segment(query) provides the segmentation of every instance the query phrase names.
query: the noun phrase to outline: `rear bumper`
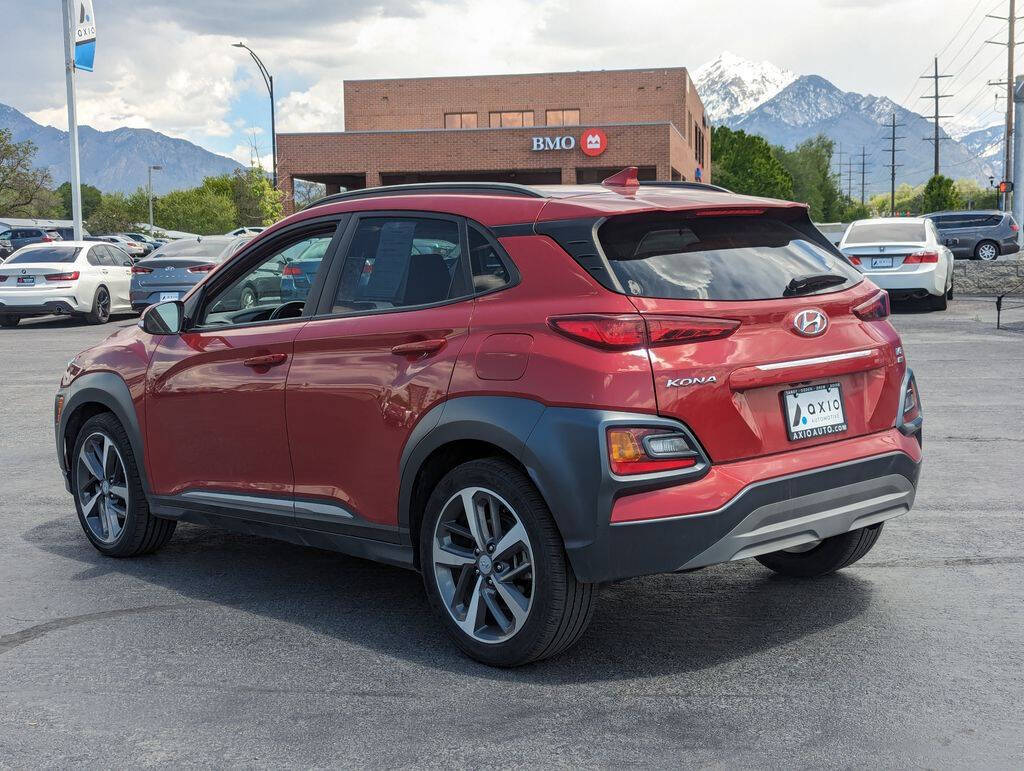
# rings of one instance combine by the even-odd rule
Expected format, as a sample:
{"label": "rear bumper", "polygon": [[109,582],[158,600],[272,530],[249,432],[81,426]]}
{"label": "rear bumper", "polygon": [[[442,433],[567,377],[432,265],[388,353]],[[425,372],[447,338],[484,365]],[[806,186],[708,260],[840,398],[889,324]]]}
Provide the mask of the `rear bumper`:
{"label": "rear bumper", "polygon": [[23,316],[58,315],[65,315],[84,312],[73,305],[67,300],[53,300],[26,305],[18,304],[10,304],[0,299],[0,314],[6,315]]}
{"label": "rear bumper", "polygon": [[921,464],[901,451],[790,475],[750,485],[725,505],[713,511],[674,517],[612,523],[602,544],[596,542],[585,557],[586,572],[604,581],[645,574],[679,571],[750,557],[813,542],[890,519],[911,510]]}
{"label": "rear bumper", "polygon": [[878,272],[864,271],[865,275],[878,286],[894,295],[910,296],[917,292],[925,292],[937,296],[945,293],[947,275],[944,271],[940,271],[938,264],[929,264],[911,272],[882,271]]}

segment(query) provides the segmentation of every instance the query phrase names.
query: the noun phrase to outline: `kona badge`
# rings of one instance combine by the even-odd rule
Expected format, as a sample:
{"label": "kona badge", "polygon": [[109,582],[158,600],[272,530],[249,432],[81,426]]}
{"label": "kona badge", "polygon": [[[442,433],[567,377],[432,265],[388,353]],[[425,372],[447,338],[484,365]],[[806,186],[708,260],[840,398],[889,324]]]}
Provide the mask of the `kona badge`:
{"label": "kona badge", "polygon": [[793,325],[797,333],[803,336],[811,337],[820,335],[825,332],[828,326],[828,318],[824,313],[818,310],[810,309],[806,309],[799,312],[794,318]]}
{"label": "kona badge", "polygon": [[705,377],[698,377],[671,379],[667,379],[666,386],[670,388],[677,387],[685,387],[695,385],[702,385],[706,384],[717,383],[717,377],[712,375]]}

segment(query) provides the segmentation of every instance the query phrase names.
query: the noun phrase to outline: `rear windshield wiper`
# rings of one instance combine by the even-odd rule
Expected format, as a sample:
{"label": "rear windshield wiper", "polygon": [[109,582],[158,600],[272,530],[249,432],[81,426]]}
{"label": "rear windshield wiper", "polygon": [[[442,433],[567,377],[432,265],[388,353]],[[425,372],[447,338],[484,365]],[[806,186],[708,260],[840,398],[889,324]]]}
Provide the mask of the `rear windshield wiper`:
{"label": "rear windshield wiper", "polygon": [[832,286],[836,286],[847,282],[848,278],[836,274],[827,273],[823,274],[810,274],[793,278],[789,283],[783,294],[787,297],[809,293]]}

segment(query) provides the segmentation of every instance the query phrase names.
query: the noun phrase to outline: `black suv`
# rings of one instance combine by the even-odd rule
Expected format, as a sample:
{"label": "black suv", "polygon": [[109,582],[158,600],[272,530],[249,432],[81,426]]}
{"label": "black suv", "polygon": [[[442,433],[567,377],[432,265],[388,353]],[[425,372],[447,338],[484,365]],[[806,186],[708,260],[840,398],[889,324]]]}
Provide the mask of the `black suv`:
{"label": "black suv", "polygon": [[1001,255],[1017,253],[1020,249],[1018,241],[1018,225],[1009,213],[996,210],[974,210],[976,211],[939,212],[924,215],[933,221],[943,242],[953,253],[955,258],[978,259],[990,261],[995,260]]}

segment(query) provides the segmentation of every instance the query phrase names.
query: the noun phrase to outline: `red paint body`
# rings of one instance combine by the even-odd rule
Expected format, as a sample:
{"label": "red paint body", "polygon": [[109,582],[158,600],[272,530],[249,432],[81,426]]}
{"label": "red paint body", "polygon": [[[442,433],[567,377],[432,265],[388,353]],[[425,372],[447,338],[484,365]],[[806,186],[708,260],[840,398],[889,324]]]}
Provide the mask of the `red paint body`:
{"label": "red paint body", "polygon": [[[369,522],[391,525],[398,523],[399,462],[411,432],[431,408],[448,398],[482,395],[522,396],[548,405],[596,408],[677,418],[688,425],[709,454],[713,468],[702,480],[665,489],[622,496],[615,504],[612,520],[621,521],[715,510],[753,482],[894,450],[920,460],[919,444],[894,430],[906,366],[896,349],[901,340],[887,320],[861,321],[850,311],[879,292],[867,279],[847,291],[781,300],[738,302],[660,300],[632,297],[607,290],[548,236],[519,234],[500,239],[522,276],[518,285],[476,298],[409,312],[290,321],[282,324],[154,337],[135,329],[120,332],[75,360],[81,371],[109,370],[120,374],[130,387],[146,443],[146,463],[153,493],[171,495],[191,488],[284,495],[335,502]],[[300,212],[260,235],[254,244],[272,236],[287,224],[338,212],[384,209],[456,214],[488,226],[654,211],[734,207],[752,200],[717,193],[639,188],[550,200],[488,195],[413,195],[345,201]],[[548,326],[553,314],[639,314],[735,319],[740,328],[723,339],[622,351],[604,350],[569,339]],[[846,401],[848,432],[794,443],[786,437],[780,393],[794,384],[839,381]],[[793,332],[792,315],[807,307],[825,311],[831,324],[821,337],[802,337]],[[864,357],[818,366],[761,370],[758,365],[868,350]],[[713,375],[716,381],[696,387],[668,387],[668,380]],[[251,366],[245,360],[269,356],[269,366]],[[395,352],[391,349],[412,344],[426,349]]]}

